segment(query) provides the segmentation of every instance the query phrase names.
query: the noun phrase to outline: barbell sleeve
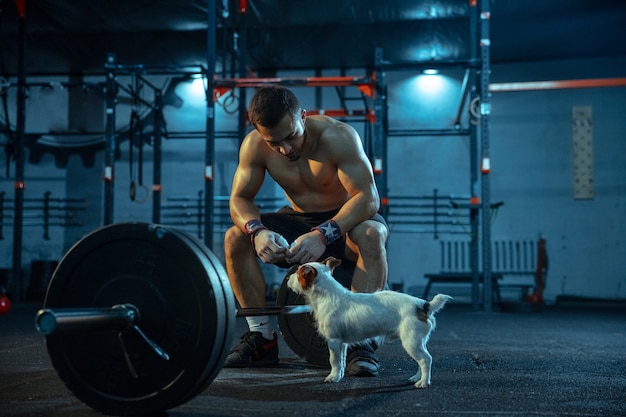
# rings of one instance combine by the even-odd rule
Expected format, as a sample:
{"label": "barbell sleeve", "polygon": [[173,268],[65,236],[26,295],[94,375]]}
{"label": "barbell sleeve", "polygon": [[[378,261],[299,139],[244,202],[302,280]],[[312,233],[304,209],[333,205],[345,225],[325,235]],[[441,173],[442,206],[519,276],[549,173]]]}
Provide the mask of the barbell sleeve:
{"label": "barbell sleeve", "polygon": [[137,308],[131,305],[122,304],[107,308],[55,309],[48,308],[39,310],[36,317],[36,327],[39,332],[45,335],[49,335],[57,331],[82,330],[118,330],[120,331],[128,329],[138,322],[139,318],[139,314]]}

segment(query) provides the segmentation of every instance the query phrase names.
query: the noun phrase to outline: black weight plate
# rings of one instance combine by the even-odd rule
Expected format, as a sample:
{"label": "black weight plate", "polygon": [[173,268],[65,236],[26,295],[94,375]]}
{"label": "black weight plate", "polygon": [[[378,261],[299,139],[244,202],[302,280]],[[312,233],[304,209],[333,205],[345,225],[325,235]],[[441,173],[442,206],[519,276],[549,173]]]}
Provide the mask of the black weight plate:
{"label": "black weight plate", "polygon": [[[142,415],[153,414],[176,406],[187,400],[212,380],[220,369],[227,353],[226,342],[231,340],[235,321],[234,298],[229,286],[224,289],[225,272],[208,250],[202,250],[179,232],[166,227],[141,223],[122,223],[101,228],[88,235],[71,248],[59,264],[49,285],[45,303],[46,308],[108,307],[117,304],[130,303],[138,308],[140,315],[139,328],[170,356],[169,360],[162,359],[134,332],[100,331],[60,332],[47,336],[46,343],[51,360],[60,377],[77,398],[105,414],[124,415]],[[130,361],[138,376],[134,378],[125,358],[121,340],[126,347]]]}
{"label": "black weight plate", "polygon": [[[221,369],[228,353],[232,345],[232,339],[236,323],[236,314],[237,308],[228,277],[226,272],[223,266],[214,254],[198,239],[193,236],[177,230],[170,229],[170,232],[177,234],[181,239],[185,239],[189,244],[195,247],[205,255],[205,260],[211,264],[206,266],[208,270],[213,269],[217,272],[217,276],[222,284],[213,287],[216,291],[216,295],[221,290],[225,303],[225,307],[229,314],[225,314],[217,318],[227,331],[224,332],[224,338],[221,340],[215,340],[214,354],[220,357],[214,356],[207,363],[203,376],[197,381],[196,386],[193,391],[190,391],[187,397],[182,399],[181,404],[192,399],[207,388]],[[220,349],[217,348],[221,345]]]}
{"label": "black weight plate", "polygon": [[[310,363],[314,365],[325,367],[329,367],[329,355],[327,343],[323,337],[317,332],[314,318],[312,314],[308,313],[306,314],[278,315],[278,325],[283,338],[292,351]],[[287,281],[289,277],[298,267],[294,266],[287,273],[279,289],[277,297],[276,304],[281,306],[288,305],[299,305],[307,303],[303,297],[293,292],[287,285]],[[354,264],[347,264],[345,267],[343,264],[336,268],[333,275],[344,286],[349,287],[354,268]]]}

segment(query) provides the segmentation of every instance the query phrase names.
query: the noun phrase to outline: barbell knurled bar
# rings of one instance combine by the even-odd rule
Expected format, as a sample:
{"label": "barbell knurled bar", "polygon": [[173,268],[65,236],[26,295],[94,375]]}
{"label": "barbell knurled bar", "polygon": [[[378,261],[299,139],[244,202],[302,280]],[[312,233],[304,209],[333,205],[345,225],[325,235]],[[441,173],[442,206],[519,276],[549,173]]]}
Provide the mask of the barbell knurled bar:
{"label": "barbell knurled bar", "polygon": [[[129,329],[140,322],[140,311],[132,304],[122,304],[106,308],[40,309],[36,317],[36,330],[45,335],[49,335],[56,331],[97,330],[110,330],[121,331]],[[236,317],[312,313],[312,308],[308,305],[288,305],[286,306],[270,306],[254,308],[240,308],[236,310]]]}

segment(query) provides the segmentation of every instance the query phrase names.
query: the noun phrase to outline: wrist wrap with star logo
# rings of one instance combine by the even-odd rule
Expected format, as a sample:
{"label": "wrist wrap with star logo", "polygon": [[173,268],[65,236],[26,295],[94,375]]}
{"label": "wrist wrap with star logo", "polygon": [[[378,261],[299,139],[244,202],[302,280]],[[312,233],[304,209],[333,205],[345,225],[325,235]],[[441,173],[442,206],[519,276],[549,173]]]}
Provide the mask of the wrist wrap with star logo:
{"label": "wrist wrap with star logo", "polygon": [[327,245],[331,243],[341,237],[341,232],[340,228],[336,222],[331,219],[311,229],[313,230],[317,230],[322,233]]}

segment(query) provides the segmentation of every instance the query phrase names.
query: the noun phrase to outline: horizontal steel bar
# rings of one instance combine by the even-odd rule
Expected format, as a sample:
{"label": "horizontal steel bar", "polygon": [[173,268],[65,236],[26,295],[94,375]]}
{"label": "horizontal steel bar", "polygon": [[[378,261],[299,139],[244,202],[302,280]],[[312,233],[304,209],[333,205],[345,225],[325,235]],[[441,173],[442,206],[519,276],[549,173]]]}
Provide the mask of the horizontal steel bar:
{"label": "horizontal steel bar", "polygon": [[307,305],[288,305],[286,306],[271,306],[255,308],[241,308],[237,310],[237,317],[259,316],[270,315],[300,314],[309,313],[313,312],[311,306]]}
{"label": "horizontal steel bar", "polygon": [[494,83],[489,84],[489,92],[508,92],[531,91],[543,90],[564,89],[590,88],[607,87],[617,87],[626,86],[626,78],[605,78],[603,79],[590,79],[568,80],[541,81],[523,82],[516,82]]}

